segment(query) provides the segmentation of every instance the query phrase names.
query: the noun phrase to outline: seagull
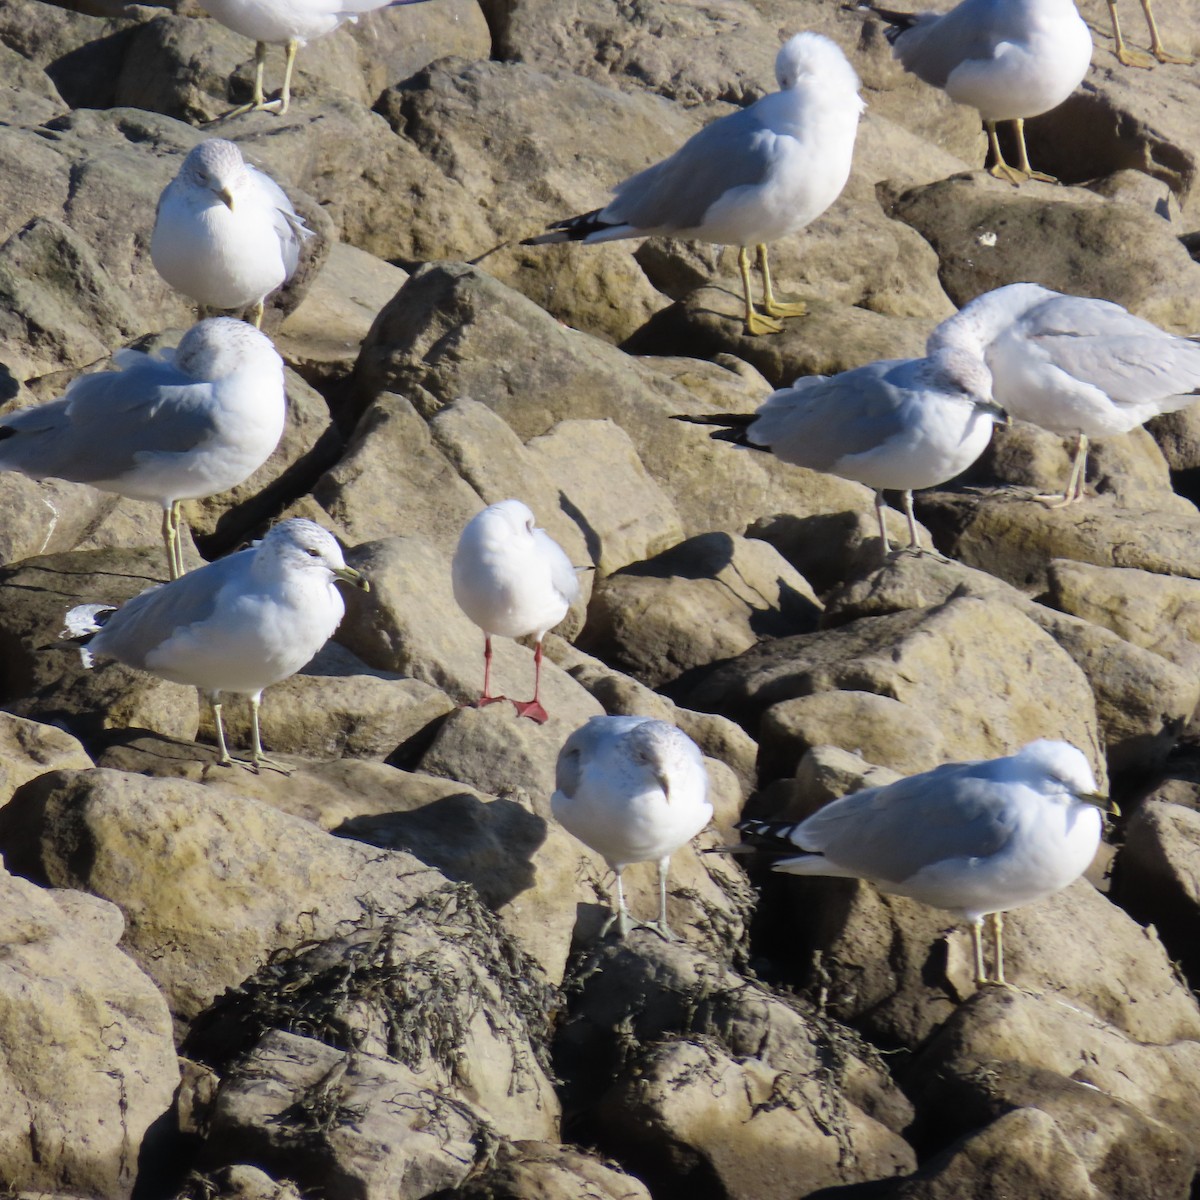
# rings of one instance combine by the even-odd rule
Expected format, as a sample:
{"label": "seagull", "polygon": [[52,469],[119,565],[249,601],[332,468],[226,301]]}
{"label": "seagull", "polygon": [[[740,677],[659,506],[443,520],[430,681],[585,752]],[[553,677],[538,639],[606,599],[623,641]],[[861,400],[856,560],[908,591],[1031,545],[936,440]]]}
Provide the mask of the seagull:
{"label": "seagull", "polygon": [[[297,51],[310,40],[332,32],[344,22],[356,22],[359,15],[382,8],[422,2],[422,0],[200,0],[201,7],[219,22],[240,35],[255,40],[256,73],[252,101],[229,112],[221,119],[228,119],[253,110],[274,110],[281,116],[289,110],[291,80]],[[263,76],[268,44],[284,44],[286,48],[285,75],[280,98],[268,102],[263,95]]]}
{"label": "seagull", "polygon": [[[1123,65],[1142,68],[1150,68],[1153,64],[1148,56],[1129,50],[1122,35],[1118,13],[1117,0],[1107,0],[1113,31],[1115,55]],[[1195,62],[1194,57],[1175,54],[1166,50],[1163,44],[1151,6],[1151,0],[1140,0],[1151,38],[1151,52],[1160,63],[1166,64],[1189,65]]]}
{"label": "seagull", "polygon": [[1008,419],[993,397],[990,375],[980,356],[949,347],[922,359],[880,361],[833,376],[800,377],[791,387],[774,391],[755,412],[675,417],[681,421],[723,427],[711,437],[770,452],[784,462],[863,483],[875,490],[875,504],[884,559],[892,552],[884,521],[884,489],[903,491],[912,549],[920,553],[911,491],[938,485],[963,472],[986,449],[994,423]]}
{"label": "seagull", "polygon": [[536,638],[534,695],[530,701],[514,702],[518,715],[528,717],[541,725],[549,717],[539,698],[544,635],[562,620],[579,593],[577,573],[563,549],[535,521],[532,511],[521,500],[509,499],[488,506],[472,518],[463,529],[452,562],[453,595],[463,612],[485,632],[483,693],[477,703],[481,707],[507,698],[490,694],[493,634],[515,638],[531,635]]}
{"label": "seagull", "polygon": [[692,839],[712,818],[713,808],[707,797],[707,778],[700,750],[686,734],[667,722],[635,716],[596,716],[571,734],[560,751],[556,767],[556,789],[551,798],[553,815],[571,834],[601,855],[616,875],[616,908],[600,931],[603,938],[615,923],[622,938],[634,924],[623,893],[622,872],[628,864],[645,861],[658,862],[659,914],[656,921],[643,924],[669,939],[675,938],[667,922],[666,887],[670,855]]}
{"label": "seagull", "polygon": [[310,660],[334,632],[344,613],[344,601],[334,584],[337,579],[369,591],[365,577],[346,564],[334,536],[310,520],[295,518],[280,523],[252,546],[204,566],[162,586],[147,590],[118,608],[96,603],[76,606],[67,613],[63,638],[81,644],[84,665],[90,667],[97,654],[168,680],[200,688],[211,704],[216,722],[220,765],[232,766],[223,727],[221,693],[230,692],[248,695],[252,716],[251,768],[258,774],[260,765],[275,766],[262,751],[259,716],[262,691],[294,674]]}
{"label": "seagull", "polygon": [[[737,826],[752,840],[786,856],[773,863],[773,869],[784,873],[865,879],[888,893],[902,895],[954,913],[972,925],[977,984],[1004,983],[1002,913],[1056,893],[1079,877],[1093,859],[1102,833],[1101,809],[1117,813],[1116,805],[1100,793],[1084,753],[1066,742],[1043,739],[1030,743],[1009,757],[945,765],[885,786],[865,789],[833,801],[797,825],[746,820]],[[995,975],[989,978],[983,961],[982,917],[991,915],[995,945]]]}
{"label": "seagull", "polygon": [[1069,480],[1062,495],[1038,497],[1061,507],[1083,499],[1089,438],[1128,432],[1154,416],[1184,408],[1200,399],[1200,343],[1168,333],[1109,301],[1063,295],[1034,283],[1015,283],[984,293],[936,328],[926,344],[930,353],[952,348],[983,357],[993,377],[993,397],[1012,415],[1059,434],[1078,438]]}
{"label": "seagull", "polygon": [[[524,240],[524,245],[574,241],[595,242],[658,235],[739,246],[738,262],[744,291],[746,333],[754,335],[781,331],[779,318],[804,315],[804,303],[782,304],[774,298],[765,244],[798,231],[819,217],[840,195],[849,174],[858,121],[864,105],[858,94],[860,81],[839,47],[824,35],[809,32],[793,35],[777,54],[776,75],[780,90],[741,110],[718,119],[691,137],[675,154],[616,185],[614,199],[603,208],[552,224],[548,233]],[[748,246],[754,245],[763,280],[765,317],[753,310]]]}
{"label": "seagull", "polygon": [[78,376],[60,399],[0,417],[0,470],[14,470],[36,479],[53,478],[78,482],[134,499],[154,501],[164,509],[162,531],[172,580],[183,573],[180,502],[226,492],[252,475],[272,455],[284,431],[286,408],[283,362],[268,337],[235,318],[210,318],[191,327],[175,349],[156,357],[131,349],[118,350],[113,357],[119,369]]}
{"label": "seagull", "polygon": [[[904,69],[933,86],[943,89],[953,101],[976,108],[983,120],[993,161],[990,174],[1017,184],[1031,178],[1054,183],[1055,178],[1030,168],[1024,135],[1024,119],[1045,113],[1061,104],[1083,80],[1090,63],[1092,48],[1090,31],[1071,0],[964,0],[946,13],[903,13],[869,4],[863,5],[890,25],[886,35]],[[996,123],[1003,120],[1015,121],[1019,156],[1016,168],[1005,163],[996,135]]]}
{"label": "seagull", "polygon": [[253,325],[261,327],[265,297],[291,279],[296,272],[303,242],[313,236],[282,189],[268,175],[245,162],[237,145],[224,139],[210,139],[195,146],[185,158],[179,170],[160,196],[150,246],[152,262],[165,281],[204,308],[239,311],[253,304]]}

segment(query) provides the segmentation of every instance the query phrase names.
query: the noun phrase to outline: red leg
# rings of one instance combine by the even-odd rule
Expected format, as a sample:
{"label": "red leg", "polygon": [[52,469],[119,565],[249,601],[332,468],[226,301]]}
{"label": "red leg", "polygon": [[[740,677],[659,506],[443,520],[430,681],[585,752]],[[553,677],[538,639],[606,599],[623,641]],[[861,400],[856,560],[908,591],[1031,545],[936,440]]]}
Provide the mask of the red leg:
{"label": "red leg", "polygon": [[493,653],[490,635],[485,634],[485,645],[484,656],[485,664],[483,692],[475,707],[482,707],[505,699],[505,696],[493,696],[490,692],[490,678]]}
{"label": "red leg", "polygon": [[543,652],[542,644],[539,639],[535,651],[535,683],[533,699],[526,702],[514,702],[518,716],[528,717],[540,725],[548,720],[548,714],[539,699],[540,685],[540,677]]}

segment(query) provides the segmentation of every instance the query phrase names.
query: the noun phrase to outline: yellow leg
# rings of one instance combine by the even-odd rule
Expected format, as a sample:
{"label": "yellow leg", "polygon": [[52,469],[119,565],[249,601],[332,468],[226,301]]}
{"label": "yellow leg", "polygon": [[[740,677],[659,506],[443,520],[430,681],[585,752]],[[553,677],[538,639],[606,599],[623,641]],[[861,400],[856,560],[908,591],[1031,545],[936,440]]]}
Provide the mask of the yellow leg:
{"label": "yellow leg", "polygon": [[164,506],[161,530],[168,561],[168,567],[169,579],[173,580],[178,578],[177,563],[174,541],[173,513],[174,503]]}
{"label": "yellow leg", "polygon": [[975,981],[978,986],[982,986],[989,982],[985,969],[982,939],[982,918],[975,918],[972,922],[972,933],[975,961]]}
{"label": "yellow leg", "polygon": [[883,561],[886,562],[891,553],[890,541],[887,534],[885,519],[885,503],[882,491],[876,491],[874,501],[880,536],[882,557]]}
{"label": "yellow leg", "polygon": [[1056,183],[1059,181],[1054,177],[1042,172],[1034,171],[1030,165],[1027,152],[1024,131],[1024,122],[1023,118],[1016,118],[1015,122],[1018,144],[1018,169],[1027,177],[1036,180],[1049,183]]}
{"label": "yellow leg", "polygon": [[278,111],[279,115],[285,115],[289,109],[290,97],[290,89],[295,59],[297,54],[299,43],[294,39],[288,41],[286,48],[285,71]]}
{"label": "yellow leg", "polygon": [[801,301],[789,303],[777,302],[774,296],[768,262],[767,246],[760,242],[756,247],[758,266],[763,279],[764,297],[763,309],[765,313],[772,317],[780,318],[799,317],[807,314],[807,305]]}
{"label": "yellow leg", "polygon": [[1152,59],[1148,56],[1136,51],[1130,51],[1123,39],[1117,7],[1117,0],[1108,0],[1108,5],[1113,32],[1114,46],[1114,54],[1123,65],[1131,67],[1150,69],[1153,65]]}
{"label": "yellow leg", "polygon": [[[1196,60],[1191,56],[1179,55],[1169,52],[1164,48],[1151,7],[1151,0],[1140,0],[1151,37],[1151,52],[1160,63],[1182,65],[1192,65]],[[1116,0],[1110,0],[1111,4]]]}
{"label": "yellow leg", "polygon": [[1039,495],[1035,498],[1053,508],[1064,507],[1080,501],[1084,498],[1086,481],[1086,465],[1089,442],[1087,435],[1081,433],[1078,438],[1076,449],[1068,482],[1062,494]]}
{"label": "yellow leg", "polygon": [[222,705],[217,697],[218,693],[209,696],[216,726],[219,755],[219,765],[226,766],[232,766],[234,761],[229,753],[226,740],[222,717]]}
{"label": "yellow leg", "polygon": [[1003,913],[994,911],[991,916],[995,949],[995,982],[1001,985],[1006,985],[1004,969],[1003,944],[1002,940],[1003,928]]}
{"label": "yellow leg", "polygon": [[286,776],[290,775],[290,771],[280,764],[272,760],[265,755],[262,748],[260,729],[260,719],[261,693],[256,693],[249,697],[252,719],[252,731],[251,768],[257,775],[263,767],[272,769]]}
{"label": "yellow leg", "polygon": [[759,315],[753,306],[749,256],[746,247],[741,246],[738,255],[738,264],[744,290],[745,312],[744,324],[746,334],[757,335],[780,332],[782,328],[781,322],[771,317]]}
{"label": "yellow leg", "polygon": [[252,316],[251,322],[256,329],[261,329],[265,308],[264,299],[260,299],[254,305],[251,310]]}
{"label": "yellow leg", "polygon": [[251,101],[235,108],[222,115],[218,120],[226,121],[249,112],[271,109],[280,103],[279,101],[266,101],[263,86],[265,64],[268,47],[265,42],[256,42],[255,51],[255,79]]}
{"label": "yellow leg", "polygon": [[994,121],[985,121],[985,127],[988,139],[990,155],[993,161],[992,166],[988,168],[989,173],[997,178],[1005,180],[1016,186],[1023,182],[1028,178],[1026,174],[1006,163],[1000,148],[996,132],[996,126]]}

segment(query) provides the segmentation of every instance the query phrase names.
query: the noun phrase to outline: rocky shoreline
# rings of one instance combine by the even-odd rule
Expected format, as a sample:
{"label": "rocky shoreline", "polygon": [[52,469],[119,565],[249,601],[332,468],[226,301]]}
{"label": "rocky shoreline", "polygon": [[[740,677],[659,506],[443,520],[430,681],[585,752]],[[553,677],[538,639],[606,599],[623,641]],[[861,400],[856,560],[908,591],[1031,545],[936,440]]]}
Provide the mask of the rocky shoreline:
{"label": "rocky shoreline", "polygon": [[[875,21],[823,0],[442,0],[373,13],[304,49],[286,117],[261,112],[203,127],[250,92],[254,47],[192,9],[0,0],[0,398],[8,410],[52,397],[123,344],[172,345],[195,317],[149,263],[155,201],[191,146],[217,133],[274,175],[318,236],[298,277],[270,302],[265,326],[287,364],[288,427],[273,458],[234,492],[187,504],[189,565],[229,552],[284,516],[307,516],[334,532],[371,583],[313,664],[265,694],[262,740],[292,774],[218,767],[211,718],[193,691],[110,663],[88,672],[57,640],[66,609],[81,601],[122,602],[164,576],[157,509],[81,486],[0,474],[0,854],[0,1157],[5,1195],[73,1198],[463,1197],[768,1200],[803,1197],[1189,1198],[1200,1167],[1200,892],[1200,617],[1200,405],[1094,446],[1085,504],[1052,510],[1029,499],[1065,479],[1072,441],[1017,423],[962,480],[916,498],[929,555],[880,558],[869,489],[722,444],[671,416],[749,410],[795,376],[921,353],[930,329],[978,293],[1019,279],[1116,302],[1171,331],[1200,331],[1196,172],[1200,66],[1129,70],[1112,58],[1103,3],[1080,6],[1096,36],[1091,72],[1070,102],[1027,125],[1031,157],[1065,182],[1011,187],[984,174],[977,117],[899,70]],[[833,796],[952,760],[1003,755],[1040,736],[1080,747],[1125,810],[1085,879],[1008,919],[1009,989],[973,986],[970,937],[945,915],[852,881],[754,877],[720,853],[740,815],[799,818]],[[602,204],[612,183],[670,152],[705,122],[768,91],[779,42],[802,28],[833,36],[863,79],[867,105],[847,191],[814,225],[771,249],[778,288],[810,305],[776,337],[746,337],[733,251],[677,241],[523,248],[549,220]],[[550,814],[556,753],[575,727],[599,713],[657,716],[682,728],[706,754],[714,824],[671,860],[671,943],[649,931],[598,941],[609,898],[604,866]],[[517,495],[580,567],[583,596],[546,644],[542,727],[499,704],[476,710],[483,639],[451,596],[450,561],[462,525],[486,504]],[[502,687],[526,695],[531,650],[498,638],[494,670]],[[1158,21],[1175,49],[1200,49],[1189,4],[1161,0]],[[657,879],[649,862],[625,875],[634,913],[654,911]],[[246,744],[248,715],[234,699],[224,712],[233,744]]]}

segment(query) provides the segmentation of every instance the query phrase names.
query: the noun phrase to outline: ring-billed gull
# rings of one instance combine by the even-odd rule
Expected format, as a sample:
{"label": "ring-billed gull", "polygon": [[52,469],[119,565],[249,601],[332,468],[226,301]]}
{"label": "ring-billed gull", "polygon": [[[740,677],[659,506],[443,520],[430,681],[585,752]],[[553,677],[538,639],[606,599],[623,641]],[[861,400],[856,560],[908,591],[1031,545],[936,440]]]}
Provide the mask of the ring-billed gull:
{"label": "ring-billed gull", "polygon": [[1068,505],[1084,497],[1088,438],[1128,432],[1154,416],[1186,407],[1200,398],[1200,343],[1168,333],[1108,301],[1064,295],[1036,284],[1021,283],[1004,286],[977,297],[935,330],[927,342],[930,353],[949,346],[984,358],[993,376],[993,396],[1012,415],[1064,436],[1078,436],[1077,447],[1067,487],[1056,503]]}
{"label": "ring-billed gull", "polygon": [[[200,0],[201,7],[219,22],[240,35],[255,40],[256,71],[252,101],[225,114],[226,119],[254,110],[275,109],[281,116],[289,110],[292,73],[298,49],[312,39],[332,32],[346,21],[355,22],[359,15],[381,8],[422,2],[422,0]],[[284,44],[286,48],[285,74],[281,94],[277,100],[266,101],[263,90],[263,75],[268,44]]]}
{"label": "ring-billed gull", "polygon": [[622,871],[635,862],[657,861],[659,883],[659,914],[656,922],[642,923],[668,938],[673,937],[666,918],[666,885],[670,855],[698,834],[712,818],[713,808],[707,797],[707,778],[700,749],[685,733],[663,721],[634,716],[595,716],[568,737],[558,756],[552,806],[553,815],[570,833],[601,855],[616,875],[616,907],[601,931],[602,938],[615,922],[623,938],[634,923],[624,898]]}
{"label": "ring-billed gull", "polygon": [[[555,223],[546,234],[523,241],[527,245],[567,241],[595,242],[658,235],[740,246],[738,260],[744,292],[746,333],[778,333],[782,327],[776,318],[804,315],[805,305],[778,303],[772,291],[766,244],[796,232],[819,217],[839,196],[849,175],[859,116],[864,106],[858,94],[859,79],[837,44],[818,33],[799,33],[787,41],[777,55],[776,74],[780,90],[739,111],[716,120],[691,137],[675,154],[616,185],[614,199],[602,209]],[[763,280],[765,317],[753,310],[748,247],[754,244]]]}
{"label": "ring-billed gull", "polygon": [[920,551],[911,492],[944,483],[969,467],[987,446],[994,423],[1007,419],[1003,409],[993,400],[990,375],[980,356],[948,347],[924,359],[880,361],[833,376],[800,377],[791,387],[774,391],[755,413],[676,417],[687,422],[723,427],[711,437],[770,452],[782,461],[860,482],[876,490],[875,503],[884,558],[891,550],[884,522],[884,489],[903,491],[912,549]]}
{"label": "ring-billed gull", "polygon": [[[902,13],[868,4],[864,5],[891,25],[886,35],[903,67],[924,81],[945,91],[954,101],[976,108],[984,122],[993,159],[992,174],[1016,183],[1033,178],[1055,183],[1054,178],[1031,169],[1024,140],[1024,120],[1054,109],[1072,93],[1087,73],[1092,51],[1091,34],[1071,0],[964,0],[947,13]],[[996,123],[1012,119],[1016,126],[1019,158],[1015,168],[1005,162],[996,135]]]}
{"label": "ring-billed gull", "polygon": [[93,655],[106,656],[170,681],[197,687],[208,697],[214,711],[221,765],[232,765],[223,729],[221,694],[228,691],[248,696],[252,715],[251,766],[271,765],[262,752],[259,717],[262,690],[293,675],[310,660],[334,632],[344,613],[344,602],[334,583],[339,579],[367,590],[367,580],[346,564],[336,540],[324,529],[307,519],[293,518],[273,527],[260,542],[139,595],[118,608],[99,604],[84,604],[68,611],[63,636],[82,645],[85,665],[91,666]]}
{"label": "ring-billed gull", "polygon": [[[1115,55],[1123,65],[1150,69],[1154,62],[1147,56],[1128,49],[1123,38],[1118,13],[1117,0],[1107,0],[1113,31]],[[1190,65],[1196,61],[1192,56],[1180,55],[1167,51],[1163,44],[1151,6],[1151,0],[1140,0],[1143,12],[1151,38],[1151,52],[1158,61],[1165,64]]]}
{"label": "ring-billed gull", "polygon": [[483,693],[477,703],[481,707],[507,698],[490,692],[493,634],[515,638],[530,635],[535,636],[535,682],[532,700],[514,703],[518,714],[543,724],[549,717],[539,698],[544,635],[561,621],[580,592],[576,571],[563,549],[535,521],[532,511],[520,500],[510,499],[493,504],[476,514],[463,529],[452,562],[452,582],[455,599],[466,615],[485,632]]}
{"label": "ring-billed gull", "polygon": [[186,333],[176,349],[156,357],[131,349],[118,350],[113,358],[120,369],[76,377],[61,399],[0,418],[0,470],[15,470],[36,479],[54,478],[83,483],[131,498],[156,502],[163,508],[163,536],[172,580],[183,572],[179,502],[215,495],[241,483],[271,457],[283,433],[286,411],[283,364],[269,338],[243,322],[227,317],[201,321]]}
{"label": "ring-billed gull", "polygon": [[267,175],[246,162],[236,144],[223,139],[210,139],[195,146],[184,159],[177,174],[160,195],[151,241],[151,258],[160,275],[173,287],[204,308],[240,311],[253,304],[255,326],[261,326],[265,297],[292,278],[299,264],[302,242],[313,236],[282,189]]}
{"label": "ring-billed gull", "polygon": [[755,842],[764,841],[787,856],[773,863],[773,870],[795,874],[858,878],[872,882],[883,891],[903,895],[959,915],[972,925],[977,984],[989,982],[983,959],[982,925],[985,914],[993,918],[996,954],[994,982],[1003,983],[1002,913],[1051,895],[1077,879],[1091,863],[1100,841],[1102,822],[1099,809],[1118,811],[1099,791],[1083,752],[1062,741],[1040,740],[1027,745],[1010,757],[947,765],[880,787],[869,788],[835,800],[797,825],[750,821],[738,825]]}

